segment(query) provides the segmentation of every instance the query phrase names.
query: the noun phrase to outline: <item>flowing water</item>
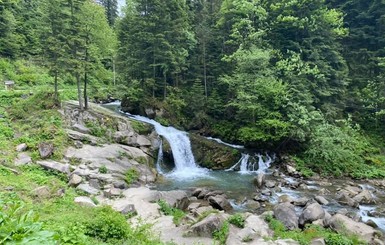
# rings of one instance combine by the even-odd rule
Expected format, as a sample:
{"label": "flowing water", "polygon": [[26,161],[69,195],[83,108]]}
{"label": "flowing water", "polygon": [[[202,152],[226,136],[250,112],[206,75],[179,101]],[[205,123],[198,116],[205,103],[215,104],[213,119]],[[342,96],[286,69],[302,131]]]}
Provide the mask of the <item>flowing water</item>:
{"label": "flowing water", "polygon": [[[197,165],[191,150],[191,144],[187,133],[176,129],[172,127],[166,127],[153,120],[140,116],[125,114],[127,116],[136,120],[150,124],[154,126],[158,134],[168,141],[172,150],[175,165],[174,169],[170,170],[162,167],[163,155],[162,143],[160,146],[157,162],[157,171],[165,177],[158,183],[156,188],[160,190],[173,190],[177,189],[188,190],[192,190],[196,188],[202,187],[214,190],[220,190],[226,193],[235,209],[247,210],[243,207],[242,202],[245,198],[252,199],[256,194],[256,188],[253,183],[254,177],[261,172],[266,174],[267,179],[277,180],[271,174],[269,168],[274,159],[268,155],[255,154],[250,152],[242,154],[241,158],[230,169],[223,171],[210,171]],[[364,222],[370,219],[377,224],[380,229],[385,231],[385,219],[382,214],[378,217],[372,217],[372,212],[378,210],[379,205],[371,206],[360,205],[359,209],[355,209],[340,205],[333,199],[337,189],[345,184],[343,180],[333,180],[333,185],[329,187],[319,186],[317,182],[307,181],[307,190],[293,189],[285,185],[272,192],[272,194],[269,198],[269,202],[273,204],[277,203],[280,196],[287,195],[295,199],[303,197],[313,198],[318,193],[319,189],[324,188],[329,190],[331,194],[325,196],[331,203],[323,208],[333,213],[345,207],[349,212],[360,216]],[[244,146],[233,145],[214,138],[207,138],[222,144],[238,149],[244,149]],[[113,102],[104,106],[116,111],[121,102]],[[379,200],[385,201],[385,192],[377,191]],[[373,190],[375,188],[363,182],[360,188]],[[286,176],[283,180],[290,184],[297,180]],[[385,209],[384,204],[380,207]]]}

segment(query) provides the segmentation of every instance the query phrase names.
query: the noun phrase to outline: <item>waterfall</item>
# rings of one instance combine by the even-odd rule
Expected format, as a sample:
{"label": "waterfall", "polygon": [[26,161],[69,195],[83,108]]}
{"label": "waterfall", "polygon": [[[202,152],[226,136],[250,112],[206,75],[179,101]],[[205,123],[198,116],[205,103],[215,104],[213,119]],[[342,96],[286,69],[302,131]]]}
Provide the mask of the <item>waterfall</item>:
{"label": "waterfall", "polygon": [[207,137],[205,138],[209,140],[216,141],[216,142],[233,148],[240,149],[244,149],[244,146],[240,145],[230,144],[225,142],[220,139],[211,137]]}
{"label": "waterfall", "polygon": [[175,169],[170,173],[165,175],[172,177],[184,179],[198,177],[206,174],[208,170],[197,166],[191,148],[190,140],[187,133],[176,129],[172,127],[166,127],[155,121],[142,116],[138,116],[129,114],[125,114],[131,118],[143,122],[148,123],[154,126],[157,133],[162,136],[167,140],[171,147],[175,165]]}
{"label": "waterfall", "polygon": [[162,168],[161,169],[161,164],[163,160],[163,147],[162,140],[160,140],[159,150],[158,152],[158,156],[156,164],[156,166],[158,173],[163,174],[164,174]]}
{"label": "waterfall", "polygon": [[[251,156],[248,154],[242,154],[242,155],[239,161],[230,168],[225,171],[234,171],[239,169],[239,173],[243,174],[260,173],[258,172],[265,173],[268,168],[269,168],[271,163],[273,162],[273,158],[266,154],[266,161],[264,160],[262,155],[261,154],[257,154],[256,156]],[[256,162],[255,157],[258,157],[258,169],[255,168],[256,164]]]}

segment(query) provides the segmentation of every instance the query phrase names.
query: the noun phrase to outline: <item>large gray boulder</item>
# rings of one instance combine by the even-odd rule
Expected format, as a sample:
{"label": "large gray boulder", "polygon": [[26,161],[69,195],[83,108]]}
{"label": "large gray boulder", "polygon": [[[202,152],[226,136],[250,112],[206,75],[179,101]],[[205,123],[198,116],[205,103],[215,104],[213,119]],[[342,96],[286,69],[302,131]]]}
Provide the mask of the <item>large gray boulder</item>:
{"label": "large gray boulder", "polygon": [[37,161],[37,164],[46,169],[55,171],[63,173],[69,175],[70,173],[70,165],[68,164],[63,164],[55,161],[49,160],[45,161]]}
{"label": "large gray boulder", "polygon": [[373,228],[363,223],[354,221],[354,220],[344,215],[340,214],[334,214],[336,215],[332,216],[329,222],[330,227],[336,231],[341,232],[346,232],[353,235],[356,235],[361,239],[368,242],[375,238],[375,237],[378,232]]}
{"label": "large gray boulder", "polygon": [[254,184],[259,188],[260,188],[264,185],[265,181],[265,174],[261,172],[259,172],[257,176],[254,179]]}
{"label": "large gray boulder", "polygon": [[216,196],[210,196],[208,199],[209,204],[215,208],[220,210],[229,211],[233,209],[232,205],[230,203],[227,199],[226,196],[222,195],[218,195]]}
{"label": "large gray boulder", "polygon": [[283,223],[287,229],[292,230],[297,229],[298,227],[298,218],[295,211],[295,207],[291,204],[287,202],[285,202],[279,204],[275,206],[274,211],[274,217]]}
{"label": "large gray boulder", "polygon": [[373,195],[372,194],[369,190],[363,190],[362,192],[353,197],[353,201],[354,200],[361,204],[375,204],[376,202]]}
{"label": "large gray boulder", "polygon": [[317,220],[322,219],[325,217],[325,212],[320,204],[316,203],[311,203],[305,208],[299,218],[299,224],[302,225],[307,224],[305,223],[310,223]]}
{"label": "large gray boulder", "polygon": [[347,205],[351,207],[357,208],[359,207],[359,203],[355,200],[349,196],[350,195],[344,192],[343,192],[341,193],[337,196],[337,200],[340,204]]}
{"label": "large gray boulder", "polygon": [[171,191],[163,191],[153,192],[151,196],[147,198],[147,201],[154,202],[161,200],[165,201],[166,203],[172,207],[174,207],[183,210],[187,209],[187,208],[189,204],[189,199],[186,193],[186,192],[179,190],[175,190]]}
{"label": "large gray boulder", "polygon": [[226,219],[225,215],[221,214],[211,214],[199,222],[190,227],[186,234],[188,236],[195,236],[212,237],[212,233],[215,231],[220,229]]}

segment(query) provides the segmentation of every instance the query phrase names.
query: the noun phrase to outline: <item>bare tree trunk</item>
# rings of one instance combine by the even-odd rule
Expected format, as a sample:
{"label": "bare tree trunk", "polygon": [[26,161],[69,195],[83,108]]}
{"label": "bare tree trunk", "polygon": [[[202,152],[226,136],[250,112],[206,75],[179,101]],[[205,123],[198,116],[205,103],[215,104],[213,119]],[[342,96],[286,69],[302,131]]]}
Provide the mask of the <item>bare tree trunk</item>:
{"label": "bare tree trunk", "polygon": [[76,74],[77,85],[78,95],[79,106],[80,110],[83,110],[83,104],[81,90],[80,79],[80,75],[78,74]]}

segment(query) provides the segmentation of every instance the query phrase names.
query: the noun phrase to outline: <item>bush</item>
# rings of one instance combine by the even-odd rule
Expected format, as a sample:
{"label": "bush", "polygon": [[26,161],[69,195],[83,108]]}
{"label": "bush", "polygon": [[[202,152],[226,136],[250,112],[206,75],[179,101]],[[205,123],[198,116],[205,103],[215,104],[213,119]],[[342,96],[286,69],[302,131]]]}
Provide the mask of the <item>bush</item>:
{"label": "bush", "polygon": [[129,185],[131,185],[133,182],[138,180],[139,176],[139,174],[137,170],[133,168],[132,168],[128,170],[127,171],[125,174],[125,182]]}
{"label": "bush", "polygon": [[244,228],[245,224],[245,220],[243,216],[240,214],[235,214],[233,215],[228,218],[228,221],[229,223],[234,225],[240,228]]}
{"label": "bush", "polygon": [[120,214],[116,212],[109,206],[105,206],[98,209],[96,215],[94,219],[85,224],[85,233],[86,235],[100,239],[103,241],[119,241],[127,238],[129,234],[130,227],[126,221],[125,217]]}
{"label": "bush", "polygon": [[228,222],[224,222],[220,229],[217,230],[213,232],[213,238],[218,241],[220,245],[225,245],[226,243],[227,238],[229,233],[229,224]]}
{"label": "bush", "polygon": [[181,210],[176,208],[170,207],[170,206],[167,202],[163,200],[159,200],[158,203],[159,207],[160,205],[160,210],[164,215],[168,215],[173,216],[173,222],[177,225],[178,225],[182,222],[180,221],[187,215]]}

